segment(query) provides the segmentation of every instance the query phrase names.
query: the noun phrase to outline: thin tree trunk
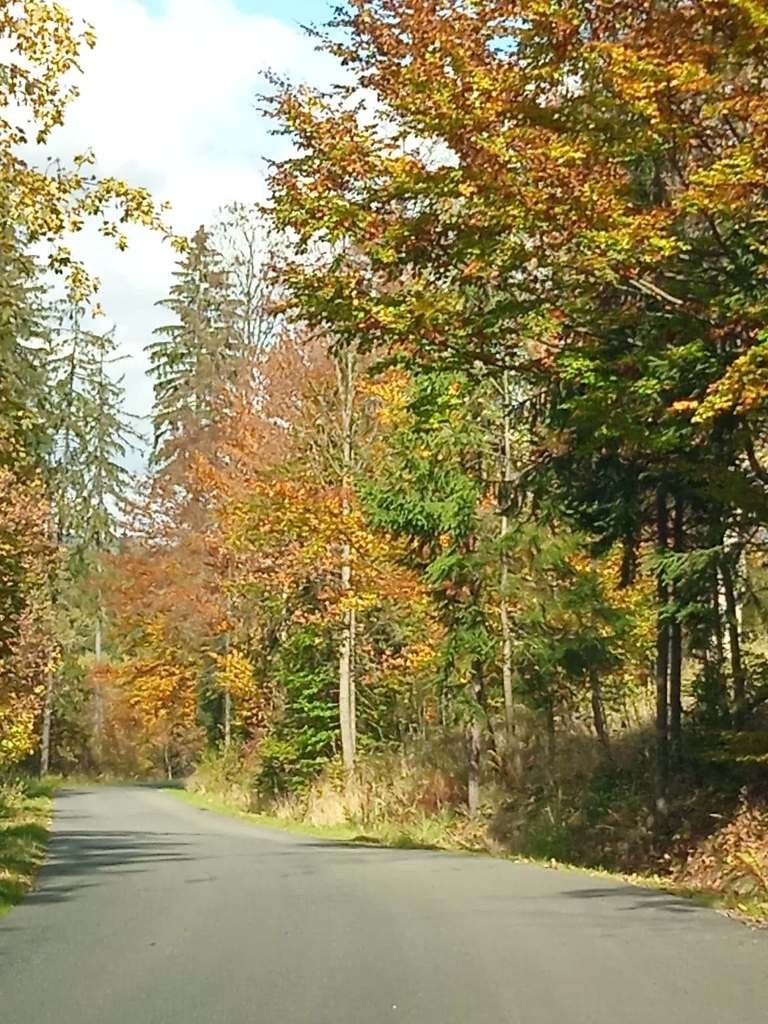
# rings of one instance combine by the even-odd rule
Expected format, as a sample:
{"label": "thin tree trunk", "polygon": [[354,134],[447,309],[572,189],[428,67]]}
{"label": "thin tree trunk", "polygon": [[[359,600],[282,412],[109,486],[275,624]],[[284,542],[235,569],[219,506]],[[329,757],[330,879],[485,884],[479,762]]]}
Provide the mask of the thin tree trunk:
{"label": "thin tree trunk", "polygon": [[547,704],[546,713],[547,751],[548,764],[550,771],[554,771],[557,752],[557,740],[554,699],[550,699]]}
{"label": "thin tree trunk", "polygon": [[357,694],[356,690],[357,658],[357,611],[352,607],[350,614],[350,645],[351,649],[350,664],[350,722],[353,756],[356,760],[357,748]]}
{"label": "thin tree trunk", "polygon": [[733,722],[736,730],[742,730],[745,724],[746,710],[746,684],[741,653],[741,644],[737,606],[732,569],[726,555],[721,562],[721,573],[725,603],[732,676],[733,682],[733,705],[734,709]]}
{"label": "thin tree trunk", "polygon": [[232,731],[232,699],[230,691],[225,689],[224,696],[224,706],[223,711],[224,723],[224,749],[228,751],[231,745]]}
{"label": "thin tree trunk", "polygon": [[[344,612],[343,629],[339,662],[339,707],[343,765],[348,773],[354,772],[355,762],[355,746],[353,682],[353,615],[350,608]],[[342,566],[342,593],[348,595],[351,589],[351,572],[349,548],[345,545]]]}
{"label": "thin tree trunk", "polygon": [[669,726],[670,752],[670,762],[673,767],[679,767],[682,756],[682,625],[675,617],[670,624],[669,629],[670,640],[669,645],[669,687],[670,703]]}
{"label": "thin tree trunk", "polygon": [[611,757],[610,741],[603,704],[602,689],[598,673],[593,667],[589,674],[591,701],[594,728],[598,739],[607,757]]}
{"label": "thin tree trunk", "polygon": [[[104,700],[101,686],[97,683],[94,693],[94,729],[95,749],[97,764],[101,767],[103,747]],[[96,667],[100,666],[102,659],[103,629],[102,625],[101,598],[99,593],[97,615],[94,636],[94,656]]]}
{"label": "thin tree trunk", "polygon": [[482,689],[483,685],[482,676],[483,668],[482,664],[477,664],[474,670],[472,684],[473,707],[471,720],[469,724],[467,737],[468,745],[468,786],[467,803],[469,815],[473,818],[478,815],[480,807],[480,777],[482,734]]}
{"label": "thin tree trunk", "polygon": [[[232,735],[233,702],[230,690],[226,688],[223,694],[223,735],[224,749],[229,750],[231,746]],[[233,614],[233,607],[231,593],[228,586],[225,601],[225,606],[227,622],[227,630],[224,641],[225,655],[229,661],[232,647],[232,639],[231,630]],[[226,566],[226,574],[227,585],[231,584],[232,578],[232,568],[229,561]]]}
{"label": "thin tree trunk", "polygon": [[713,621],[713,632],[715,667],[718,685],[718,692],[717,697],[721,720],[726,726],[730,726],[730,716],[729,699],[724,668],[725,662],[725,647],[722,616],[722,596],[718,569],[715,567],[711,575],[711,602]]}
{"label": "thin tree trunk", "polygon": [[[670,648],[669,689],[670,711],[669,728],[671,761],[674,766],[679,766],[682,755],[682,625],[678,606],[670,625]],[[684,549],[685,504],[678,495],[675,502],[673,529],[673,548],[676,553],[682,553]],[[679,583],[675,591],[675,598],[680,599]]]}
{"label": "thin tree trunk", "polygon": [[[344,611],[343,630],[339,660],[339,715],[344,769],[350,774],[354,771],[356,751],[356,703],[354,685],[354,653],[355,613],[350,606]],[[352,483],[355,352],[350,346],[339,358],[337,364],[342,430],[342,516],[347,519],[351,510],[351,489]],[[341,598],[349,601],[352,594],[352,552],[349,543],[345,542],[342,547],[341,570]]]}
{"label": "thin tree trunk", "polygon": [[51,740],[55,673],[49,670],[46,682],[46,691],[42,721],[41,740],[40,771],[41,778],[46,776],[50,770]]}
{"label": "thin tree trunk", "polygon": [[[670,633],[666,607],[669,600],[669,591],[661,566],[657,571],[657,604],[656,678],[655,769],[655,823],[657,832],[662,832],[666,826],[668,811],[669,750],[668,743],[668,686]],[[657,493],[656,523],[658,552],[663,555],[668,549],[668,513],[666,492],[660,487]]]}
{"label": "thin tree trunk", "polygon": [[506,507],[509,500],[507,490],[512,474],[512,458],[511,427],[509,413],[509,373],[505,369],[503,381],[503,457],[501,498],[504,506],[502,511],[501,526],[502,546],[500,576],[500,602],[502,641],[502,674],[507,740],[510,747],[515,733],[515,713],[512,658],[513,651],[508,589],[509,585],[509,570],[507,554],[503,544],[509,532],[510,522]]}

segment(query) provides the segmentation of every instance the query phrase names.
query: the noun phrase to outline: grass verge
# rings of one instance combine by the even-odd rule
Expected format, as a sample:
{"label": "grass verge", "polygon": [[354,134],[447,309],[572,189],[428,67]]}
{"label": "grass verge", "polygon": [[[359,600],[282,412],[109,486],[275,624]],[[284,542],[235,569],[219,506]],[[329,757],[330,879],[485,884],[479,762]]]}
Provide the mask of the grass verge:
{"label": "grass verge", "polygon": [[188,791],[183,789],[168,788],[163,791],[197,808],[246,821],[254,825],[275,829],[294,834],[345,841],[354,841],[362,843],[379,841],[374,837],[360,835],[360,830],[350,825],[316,826],[300,822],[295,822],[272,816],[244,811],[213,797]]}
{"label": "grass verge", "polygon": [[[381,823],[362,833],[358,825],[348,824],[318,825],[295,819],[245,811],[219,798],[210,795],[175,788],[163,790],[190,805],[200,809],[243,820],[253,825],[277,830],[292,834],[326,839],[336,841],[405,849],[438,850],[455,853],[488,855],[491,851],[450,841],[446,836],[444,826],[440,819],[426,819],[418,825],[409,827],[391,822]],[[509,859],[522,860],[526,859],[514,857]]]}
{"label": "grass verge", "polygon": [[52,809],[53,784],[45,782],[26,781],[4,789],[0,789],[0,918],[9,911],[33,885],[38,871],[44,860]]}
{"label": "grass verge", "polygon": [[181,789],[166,789],[168,793],[197,808],[248,822],[254,825],[279,830],[287,833],[349,842],[398,848],[441,850],[448,852],[492,856],[521,863],[533,864],[552,870],[575,872],[596,877],[609,878],[660,891],[691,901],[696,905],[725,913],[747,924],[768,927],[768,904],[756,899],[746,898],[702,888],[679,885],[658,875],[626,874],[595,867],[591,868],[550,859],[541,859],[480,847],[454,843],[436,818],[414,830],[389,823],[364,834],[355,825],[313,825],[305,822],[245,811],[214,797]]}

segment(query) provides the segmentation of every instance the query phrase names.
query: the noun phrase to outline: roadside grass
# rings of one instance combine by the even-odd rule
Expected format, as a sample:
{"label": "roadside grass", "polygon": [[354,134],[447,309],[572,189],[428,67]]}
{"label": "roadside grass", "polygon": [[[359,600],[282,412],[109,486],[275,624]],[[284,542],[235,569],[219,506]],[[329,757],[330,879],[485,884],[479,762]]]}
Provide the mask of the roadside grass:
{"label": "roadside grass", "polygon": [[[273,829],[292,834],[338,841],[400,849],[418,849],[478,855],[488,855],[492,853],[486,848],[456,842],[447,838],[445,821],[439,818],[426,817],[409,825],[391,822],[379,822],[364,829],[354,823],[315,824],[300,820],[244,810],[217,797],[185,789],[169,788],[164,791],[199,809],[243,820],[255,826]],[[527,858],[509,858],[524,861]]]}
{"label": "roadside grass", "polygon": [[211,796],[188,791],[184,789],[167,788],[163,791],[199,809],[246,821],[254,825],[278,830],[294,834],[351,842],[378,842],[375,837],[361,835],[360,830],[350,825],[318,826],[284,819],[259,813],[248,812]]}
{"label": "roadside grass", "polygon": [[294,834],[337,841],[402,849],[422,849],[485,856],[557,870],[619,881],[689,900],[695,905],[725,913],[749,925],[768,926],[768,904],[760,899],[679,884],[668,878],[654,874],[623,873],[598,867],[588,867],[554,859],[517,854],[477,841],[460,839],[445,818],[425,816],[422,820],[406,825],[400,823],[380,822],[364,831],[354,824],[319,825],[260,813],[245,811],[216,797],[187,790],[169,788],[164,791],[190,805],[199,809],[242,820],[254,825]]}
{"label": "roadside grass", "polygon": [[74,772],[66,774],[50,774],[46,776],[45,783],[54,789],[102,786],[109,787],[124,787],[163,788],[171,789],[184,787],[181,781],[171,781],[163,777],[154,777],[122,775],[110,772],[92,773]]}
{"label": "roadside grass", "polygon": [[52,809],[53,785],[47,781],[43,782],[26,780],[9,785],[0,787],[0,918],[32,888],[38,871],[44,860]]}

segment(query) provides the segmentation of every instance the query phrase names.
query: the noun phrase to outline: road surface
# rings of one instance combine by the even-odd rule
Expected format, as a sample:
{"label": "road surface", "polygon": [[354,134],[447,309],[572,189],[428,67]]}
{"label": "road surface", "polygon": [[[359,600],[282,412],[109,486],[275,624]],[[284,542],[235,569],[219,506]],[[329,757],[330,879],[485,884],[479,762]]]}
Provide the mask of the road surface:
{"label": "road surface", "polygon": [[160,791],[141,787],[68,790],[57,796],[50,854],[37,891],[0,922],[0,1018],[4,1024],[642,1024],[762,1024],[768,1020],[768,936],[678,899],[599,878],[478,857],[353,846],[269,831],[193,808]]}

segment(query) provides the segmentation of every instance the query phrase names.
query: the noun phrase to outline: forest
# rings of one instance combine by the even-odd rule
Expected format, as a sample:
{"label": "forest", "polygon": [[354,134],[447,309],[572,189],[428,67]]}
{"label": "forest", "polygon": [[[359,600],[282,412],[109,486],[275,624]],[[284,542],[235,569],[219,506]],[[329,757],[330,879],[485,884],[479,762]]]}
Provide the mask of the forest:
{"label": "forest", "polygon": [[[323,826],[344,823],[395,842],[465,847],[673,878],[768,903],[768,15],[756,0],[346,0],[314,38],[338,63],[340,84],[321,90],[267,73],[258,105],[287,154],[269,164],[267,201],[247,195],[185,239],[146,188],[97,174],[88,151],[67,166],[30,157],[30,139],[44,153],[76,93],[80,53],[98,41],[58,3],[24,0],[0,6],[0,42],[14,57],[0,72],[0,769],[8,788],[22,775],[174,780],[240,809]],[[98,268],[79,263],[70,241],[90,222],[123,250],[128,224],[161,234],[177,252],[173,288],[155,297],[166,324],[145,340],[155,398],[149,425],[127,415],[123,363],[98,305]]]}

